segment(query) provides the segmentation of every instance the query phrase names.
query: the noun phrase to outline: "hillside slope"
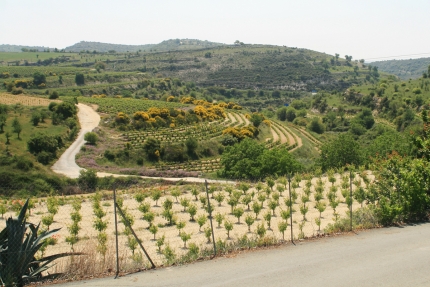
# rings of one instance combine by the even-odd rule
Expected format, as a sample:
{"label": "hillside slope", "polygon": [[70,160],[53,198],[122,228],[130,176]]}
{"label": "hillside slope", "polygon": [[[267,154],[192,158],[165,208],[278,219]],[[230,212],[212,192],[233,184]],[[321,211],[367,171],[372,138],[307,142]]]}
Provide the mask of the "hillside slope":
{"label": "hillside slope", "polygon": [[421,58],[417,59],[397,60],[378,61],[370,63],[370,65],[378,67],[382,71],[388,73],[393,74],[399,77],[404,80],[410,79],[415,79],[421,77],[423,73],[427,71],[430,64],[430,58]]}
{"label": "hillside slope", "polygon": [[[6,53],[0,54],[0,60],[3,64],[0,71],[11,75],[15,74],[22,78],[32,76],[35,70],[44,70],[47,75],[61,74],[63,78],[60,83],[57,78],[55,86],[65,87],[66,83],[74,85],[74,79],[66,80],[65,75],[73,75],[77,72],[91,73],[95,71],[102,72],[115,73],[115,79],[110,78],[107,83],[111,84],[124,76],[117,73],[137,73],[152,77],[178,78],[185,82],[191,82],[203,87],[221,87],[225,89],[251,89],[249,97],[253,97],[261,89],[292,91],[311,91],[316,90],[339,91],[354,85],[377,80],[379,76],[377,69],[370,69],[361,63],[306,49],[281,46],[244,44],[229,45],[197,40],[177,40],[164,41],[156,45],[132,46],[108,44],[92,42],[82,42],[66,49],[79,50],[79,53],[40,53],[36,52],[22,53]],[[89,75],[86,83],[90,82],[93,77]],[[120,52],[116,50],[128,49],[128,52]],[[96,52],[101,49],[108,52]]]}

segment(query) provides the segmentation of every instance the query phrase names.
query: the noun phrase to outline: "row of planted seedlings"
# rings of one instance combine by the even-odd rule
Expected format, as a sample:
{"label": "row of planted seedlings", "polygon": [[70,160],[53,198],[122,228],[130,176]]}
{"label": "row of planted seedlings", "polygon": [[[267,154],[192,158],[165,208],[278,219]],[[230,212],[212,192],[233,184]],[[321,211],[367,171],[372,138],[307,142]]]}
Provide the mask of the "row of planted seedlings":
{"label": "row of planted seedlings", "polygon": [[295,131],[296,132],[292,133],[293,135],[300,134],[311,142],[317,147],[321,146],[321,142],[318,140],[308,132],[305,130],[292,124],[288,124],[288,128]]}
{"label": "row of planted seedlings", "polygon": [[[340,217],[344,217],[351,204],[354,209],[363,204],[371,178],[364,173],[352,179],[353,197],[349,197],[350,174],[335,174],[332,170],[327,176],[314,178],[308,175],[296,175],[291,181],[291,202],[289,195],[287,178],[270,179],[253,184],[241,182],[235,185],[211,185],[208,189],[213,214],[215,240],[221,251],[240,242],[252,246],[276,243],[289,240],[290,214],[293,218],[293,232],[296,240],[321,233],[327,225],[336,222]],[[209,225],[207,196],[203,185],[186,185],[180,186],[145,189],[138,188],[118,191],[117,203],[123,210],[137,235],[156,264],[172,263],[186,256],[194,258],[210,253],[212,232]],[[90,196],[50,197],[37,201],[31,201],[28,217],[30,222],[36,223],[41,222],[41,229],[63,228],[56,236],[47,240],[41,251],[45,255],[69,251],[84,252],[85,255],[62,260],[56,269],[60,270],[69,269],[84,275],[114,268],[115,243],[112,191],[95,193]],[[148,264],[130,230],[123,225],[120,217],[119,233],[120,259],[122,269],[131,269]],[[6,207],[5,216],[14,215],[16,208],[10,210]],[[7,206],[3,201],[0,208]]]}
{"label": "row of planted seedlings", "polygon": [[141,131],[137,131],[125,133],[122,135],[130,139],[141,138],[171,135],[172,133],[177,134],[196,134],[200,130],[204,131],[212,128],[212,125],[220,124],[221,122],[218,120],[213,122],[208,123],[204,122],[196,125],[186,126],[181,126],[173,128],[159,128],[155,131],[149,130]]}
{"label": "row of planted seedlings", "polygon": [[[148,136],[162,141],[163,142],[172,142],[176,143],[180,142],[184,142],[191,137],[198,138],[199,140],[210,139],[214,137],[222,135],[223,126],[219,125],[213,125],[202,129],[198,126],[191,126],[187,132],[183,133],[177,133],[173,130],[168,133],[162,134],[158,134],[156,133],[152,136]],[[131,142],[132,146],[137,147],[143,145],[143,144],[147,137],[143,136],[126,136],[125,141]],[[191,129],[195,129],[195,131],[190,131]]]}
{"label": "row of planted seedlings", "polygon": [[243,112],[238,112],[236,113],[235,113],[238,118],[239,116],[239,121],[243,122],[245,124],[249,124],[249,120],[248,120]]}
{"label": "row of planted seedlings", "polygon": [[290,147],[291,146],[295,144],[297,145],[298,141],[298,135],[294,132],[288,127],[276,121],[272,121],[272,122],[285,136],[288,140],[288,134],[292,134],[291,135],[294,139],[294,143],[289,143]]}
{"label": "row of planted seedlings", "polygon": [[[288,233],[290,215],[292,212],[294,237],[299,239],[320,234],[328,224],[335,222],[342,216],[346,216],[350,207],[356,208],[363,204],[364,196],[363,178],[353,179],[353,198],[349,196],[350,175],[339,176],[334,175],[327,178],[316,178],[296,176],[291,183],[291,202],[288,195],[288,182],[286,178],[272,179],[252,185],[243,182],[237,185],[211,185],[209,189],[213,219],[215,223],[214,235],[218,245],[223,246],[247,238],[248,242],[256,242],[270,238],[271,242],[290,240]],[[184,186],[167,189],[155,189],[137,192],[123,203],[127,216],[154,260],[159,264],[166,261],[171,262],[182,256],[211,248],[212,233],[208,220],[208,203],[204,188],[200,186]],[[131,259],[139,251],[136,244],[129,244],[134,240],[124,232],[123,244],[130,248]]]}
{"label": "row of planted seedlings", "polygon": [[[279,131],[283,135],[287,138],[287,141],[289,141],[288,136],[289,133],[291,133],[296,143],[297,142],[296,138],[295,138],[293,133],[286,128],[285,126],[278,123],[274,121],[272,121],[273,124]],[[293,142],[287,142],[291,145],[295,143]]]}

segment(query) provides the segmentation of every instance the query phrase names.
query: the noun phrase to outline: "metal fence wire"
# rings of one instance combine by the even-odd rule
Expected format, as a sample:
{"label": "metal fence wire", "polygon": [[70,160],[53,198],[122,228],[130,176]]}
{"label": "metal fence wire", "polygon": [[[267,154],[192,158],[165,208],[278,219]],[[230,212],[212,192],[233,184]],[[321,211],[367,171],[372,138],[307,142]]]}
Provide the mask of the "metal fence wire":
{"label": "metal fence wire", "polygon": [[[50,191],[55,195],[44,197],[30,197],[25,215],[27,223],[39,224],[38,234],[59,229],[55,234],[48,236],[35,254],[35,259],[62,253],[74,252],[75,255],[58,258],[55,265],[42,273],[46,275],[60,272],[69,278],[82,278],[110,274],[120,275],[124,273],[153,268],[163,265],[178,264],[230,252],[239,249],[255,248],[277,244],[290,244],[306,238],[321,235],[328,226],[340,223],[343,219],[349,227],[350,209],[356,210],[362,203],[349,199],[351,194],[366,184],[361,178],[338,173],[334,182],[330,182],[325,178],[313,178],[289,177],[262,182],[194,183],[155,181],[150,183],[118,184],[92,191],[75,184]],[[20,197],[0,200],[1,228],[6,229],[7,219],[18,215],[28,197]],[[9,194],[12,187],[2,186],[3,194]],[[7,249],[7,243],[1,242],[3,249]],[[2,264],[8,263],[1,255]]]}

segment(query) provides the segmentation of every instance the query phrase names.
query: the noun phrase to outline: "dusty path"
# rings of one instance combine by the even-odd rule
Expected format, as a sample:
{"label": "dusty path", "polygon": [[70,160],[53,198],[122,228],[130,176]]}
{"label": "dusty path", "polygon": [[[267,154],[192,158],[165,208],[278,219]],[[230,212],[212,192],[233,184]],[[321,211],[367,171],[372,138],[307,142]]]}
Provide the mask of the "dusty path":
{"label": "dusty path", "polygon": [[[56,163],[51,167],[53,171],[71,178],[78,178],[81,169],[83,169],[76,164],[75,157],[85,143],[84,136],[86,133],[91,131],[99,125],[100,117],[96,111],[87,105],[82,104],[78,104],[78,116],[81,127],[81,130],[75,142],[64,152]],[[202,178],[187,177],[185,178],[161,178],[168,181],[180,181],[200,183],[205,182],[206,179]],[[123,177],[128,175],[113,174],[102,172],[97,172],[98,177],[107,177],[111,176],[116,177]],[[231,181],[217,180],[206,180],[210,183],[235,183]],[[150,177],[140,176],[141,178],[156,179],[160,179],[160,177]]]}
{"label": "dusty path", "polygon": [[238,115],[242,118],[243,122],[244,120],[245,125],[250,125],[250,120],[248,118],[247,119],[245,115],[241,114]]}
{"label": "dusty path", "polygon": [[244,123],[243,119],[242,118],[239,114],[235,113],[231,114],[236,118],[237,125],[240,125]]}
{"label": "dusty path", "polygon": [[81,129],[77,138],[73,143],[61,156],[55,164],[51,167],[54,172],[65,175],[71,178],[75,178],[79,177],[79,173],[81,169],[75,162],[75,155],[79,152],[81,147],[85,144],[84,135],[92,130],[99,125],[100,117],[97,112],[90,107],[86,105],[78,103],[78,116],[81,127]]}
{"label": "dusty path", "polygon": [[273,138],[273,142],[277,142],[279,139],[279,137],[274,128],[275,127],[271,127],[271,133]]}
{"label": "dusty path", "polygon": [[230,258],[217,258],[213,260],[137,273],[122,277],[118,279],[108,278],[81,281],[58,285],[66,287],[81,286],[187,286],[315,286],[323,287],[357,286],[430,286],[430,275],[428,268],[430,261],[430,224],[426,223],[414,226],[383,228],[335,238],[325,238],[314,241],[297,242],[296,247],[290,244],[268,250],[261,250],[253,252],[246,252]]}
{"label": "dusty path", "polygon": [[[282,128],[283,128],[288,136],[288,140],[290,144],[292,144],[296,143],[296,139],[293,135],[292,132],[283,126]],[[301,140],[296,134],[298,147],[300,147],[302,145]]]}
{"label": "dusty path", "polygon": [[229,113],[227,114],[231,121],[231,123],[236,123],[237,121],[236,117],[231,113]]}

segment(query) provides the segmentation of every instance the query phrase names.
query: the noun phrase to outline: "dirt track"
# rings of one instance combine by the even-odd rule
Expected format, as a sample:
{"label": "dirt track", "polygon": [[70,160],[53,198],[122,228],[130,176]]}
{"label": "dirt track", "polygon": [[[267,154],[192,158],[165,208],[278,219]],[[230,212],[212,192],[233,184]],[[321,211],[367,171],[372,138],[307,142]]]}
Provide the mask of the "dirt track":
{"label": "dirt track", "polygon": [[85,144],[84,136],[86,133],[91,131],[98,126],[100,121],[100,117],[97,112],[90,107],[86,105],[82,104],[78,104],[78,116],[81,127],[81,129],[77,138],[73,143],[61,156],[55,164],[51,167],[54,172],[64,175],[71,178],[75,178],[79,177],[79,173],[81,169],[75,162],[75,155],[79,152],[81,147]]}

